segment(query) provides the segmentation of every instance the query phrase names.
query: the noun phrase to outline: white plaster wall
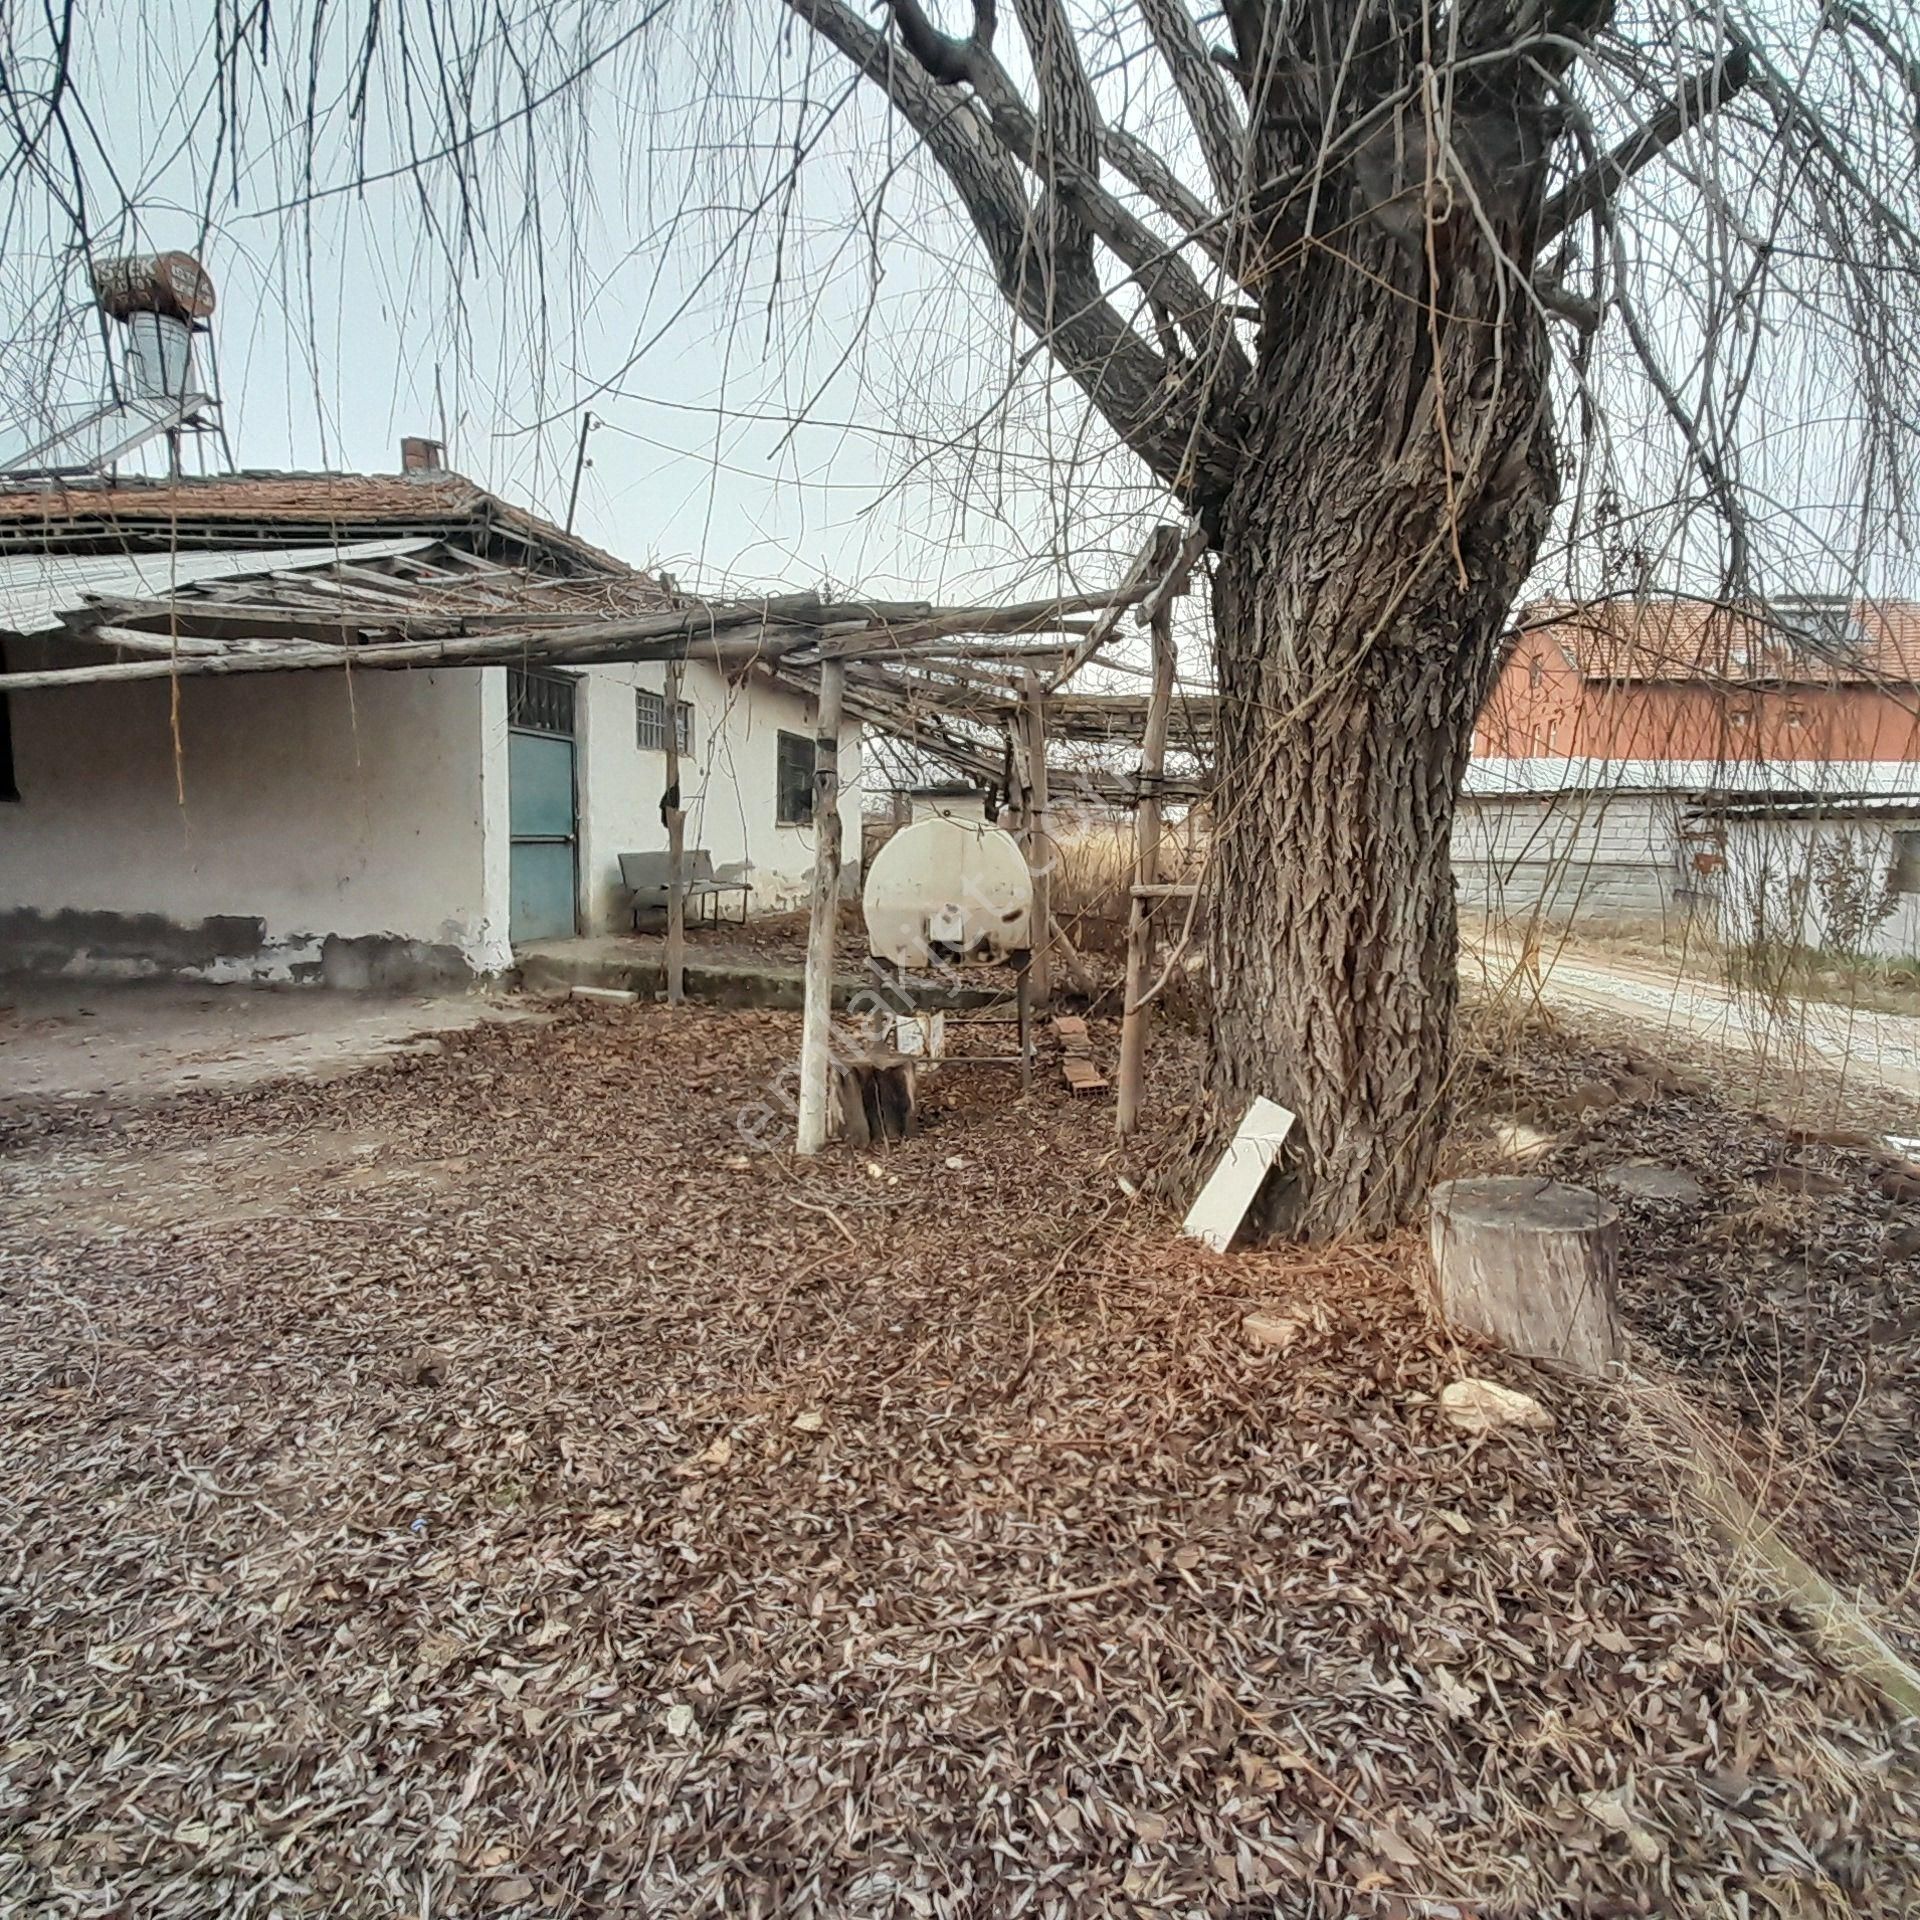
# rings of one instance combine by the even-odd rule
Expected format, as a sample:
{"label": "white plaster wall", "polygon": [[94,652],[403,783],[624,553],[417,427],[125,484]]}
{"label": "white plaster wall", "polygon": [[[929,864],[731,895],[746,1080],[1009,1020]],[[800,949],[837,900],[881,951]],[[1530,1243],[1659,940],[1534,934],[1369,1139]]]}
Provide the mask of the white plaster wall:
{"label": "white plaster wall", "polygon": [[[1873,889],[1891,872],[1895,858],[1894,832],[1920,829],[1920,818],[1861,821],[1817,820],[1738,821],[1727,824],[1720,901],[1724,934],[1734,943],[1781,942],[1823,949],[1831,945],[1828,904],[1821,885],[1819,851],[1825,849],[1863,874]],[[1866,934],[1861,950],[1884,957],[1920,957],[1920,894],[1897,894],[1889,915]]]}
{"label": "white plaster wall", "polygon": [[[689,850],[707,850],[716,866],[746,860],[753,866],[749,912],[763,915],[805,904],[810,886],[815,837],[811,829],[776,824],[776,739],[781,730],[812,735],[814,705],[803,696],[757,676],[732,684],[714,667],[690,662],[681,694],[694,708],[692,754],[682,756],[681,785]],[[665,850],[666,838],[659,811],[665,772],[665,753],[636,746],[636,688],[664,692],[665,667],[649,663],[595,666],[582,671],[576,707],[579,765],[582,925],[590,933],[616,932],[631,923],[618,866],[620,853]],[[859,728],[843,729],[840,758],[845,885],[857,888],[863,796]]]}
{"label": "white plaster wall", "polygon": [[481,830],[481,940],[486,952],[505,956],[500,965],[510,964],[510,828],[507,669],[489,668],[470,672],[477,685],[479,748],[477,768]]}
{"label": "white plaster wall", "polygon": [[[504,865],[497,894],[488,886],[484,858],[486,801],[479,748],[485,676],[473,671],[269,674],[180,681],[177,770],[168,682],[153,680],[15,694],[10,705],[19,803],[0,804],[0,912],[152,915],[183,929],[232,916],[265,923],[258,951],[199,956],[178,969],[200,977],[286,979],[312,972],[328,935],[388,940],[455,952],[472,971],[506,967]],[[136,951],[109,957],[109,942],[70,957],[75,971],[163,971]],[[9,666],[33,666],[44,649],[16,639],[6,645]]]}

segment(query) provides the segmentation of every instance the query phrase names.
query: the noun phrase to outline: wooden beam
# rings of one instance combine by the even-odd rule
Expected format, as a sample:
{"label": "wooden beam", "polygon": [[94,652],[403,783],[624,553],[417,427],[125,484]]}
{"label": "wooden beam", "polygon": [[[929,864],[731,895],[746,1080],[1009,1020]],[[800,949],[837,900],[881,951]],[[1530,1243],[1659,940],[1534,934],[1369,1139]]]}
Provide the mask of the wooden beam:
{"label": "wooden beam", "polygon": [[665,668],[665,788],[661,808],[668,839],[669,863],[669,892],[665,954],[666,996],[669,1006],[681,1004],[684,994],[685,948],[685,887],[684,854],[685,811],[681,803],[678,722],[683,662],[670,661]]}
{"label": "wooden beam", "polygon": [[568,664],[689,658],[708,661],[727,669],[779,658],[815,644],[807,627],[765,623],[757,613],[735,617],[728,623],[676,613],[647,619],[558,629],[340,646],[305,643],[277,646],[261,652],[224,652],[180,660],[162,659],[0,674],[0,692],[178,676],[321,670],[349,666],[357,671],[550,662]]}
{"label": "wooden beam", "polygon": [[1032,879],[1031,925],[1034,931],[1031,970],[1031,996],[1034,1007],[1043,1014],[1050,1010],[1052,998],[1052,873],[1054,850],[1051,835],[1047,760],[1046,685],[1031,668],[1024,673],[1023,705],[1029,762],[1025,836],[1027,856]]}
{"label": "wooden beam", "polygon": [[1126,605],[1136,604],[1154,577],[1156,557],[1163,553],[1177,530],[1158,524],[1136,557],[1123,584],[1120,595],[1066,657],[1049,682],[1048,692],[1058,691],[1110,640],[1120,627]]}
{"label": "wooden beam", "polygon": [[1131,890],[1116,1111],[1117,1133],[1124,1139],[1137,1129],[1144,1095],[1144,1069],[1150,1010],[1145,1001],[1151,966],[1154,898],[1161,888],[1160,867],[1163,822],[1160,782],[1163,775],[1176,668],[1169,599],[1157,602],[1151,621],[1153,676],[1144,729],[1139,774],[1139,797],[1134,810],[1134,872]]}
{"label": "wooden beam", "polygon": [[1122,591],[1123,597],[1104,615],[1070,653],[1050,683],[1049,692],[1059,691],[1118,631],[1125,605],[1133,605],[1143,625],[1187,590],[1192,567],[1209,544],[1205,530],[1195,525],[1183,536],[1176,527],[1158,524],[1135,562]]}
{"label": "wooden beam", "polygon": [[838,749],[844,699],[845,668],[832,660],[821,666],[816,728],[812,821],[816,838],[805,971],[797,1149],[803,1157],[817,1153],[826,1144],[830,1082],[831,1013],[842,840],[839,806]]}
{"label": "wooden beam", "polygon": [[83,639],[87,644],[113,648],[145,658],[169,659],[188,656],[203,657],[223,651],[223,643],[191,636],[148,633],[108,625],[65,637]]}

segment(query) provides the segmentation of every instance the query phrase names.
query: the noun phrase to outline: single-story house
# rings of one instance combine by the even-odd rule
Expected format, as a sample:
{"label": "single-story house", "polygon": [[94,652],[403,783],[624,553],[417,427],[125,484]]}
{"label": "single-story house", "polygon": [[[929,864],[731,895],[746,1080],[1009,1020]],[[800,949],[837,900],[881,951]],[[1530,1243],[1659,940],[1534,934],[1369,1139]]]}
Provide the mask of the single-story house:
{"label": "single-story house", "polygon": [[[0,693],[0,968],[351,985],[444,984],[500,975],[528,942],[620,930],[630,921],[619,855],[666,848],[662,815],[668,727],[678,732],[687,848],[748,868],[753,912],[799,906],[810,887],[814,707],[808,692],[754,666],[735,671],[688,660],[677,713],[667,715],[662,663],[282,671],[129,679]],[[671,587],[417,456],[401,475],[242,473],[195,480],[80,479],[0,488],[0,670],[15,673],[164,656],[187,623],[241,648],[269,602],[277,633],[305,621],[316,641],[342,638],[341,597],[460,617],[463,631],[508,628],[531,606],[587,619],[670,605]],[[849,722],[839,748],[846,845],[858,865],[860,727]]]}

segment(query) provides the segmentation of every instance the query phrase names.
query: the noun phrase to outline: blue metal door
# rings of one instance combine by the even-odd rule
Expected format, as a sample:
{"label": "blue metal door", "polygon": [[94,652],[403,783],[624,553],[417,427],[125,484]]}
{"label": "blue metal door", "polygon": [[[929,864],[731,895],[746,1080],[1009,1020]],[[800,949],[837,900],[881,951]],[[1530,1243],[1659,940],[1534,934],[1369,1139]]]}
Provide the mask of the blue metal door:
{"label": "blue metal door", "polygon": [[572,735],[573,682],[565,678],[510,670],[508,757],[510,828],[510,940],[516,945],[535,940],[568,937],[575,933],[576,859],[575,745]]}

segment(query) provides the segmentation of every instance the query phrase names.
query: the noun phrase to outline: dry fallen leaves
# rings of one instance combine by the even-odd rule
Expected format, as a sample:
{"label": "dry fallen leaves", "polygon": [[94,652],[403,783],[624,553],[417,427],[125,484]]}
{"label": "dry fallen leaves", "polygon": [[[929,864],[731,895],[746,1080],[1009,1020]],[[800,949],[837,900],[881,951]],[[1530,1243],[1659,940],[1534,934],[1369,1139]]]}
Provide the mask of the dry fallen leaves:
{"label": "dry fallen leaves", "polygon": [[[0,1911],[162,1919],[485,1912],[915,1920],[1535,1916],[1763,1910],[1790,1883],[1800,1911],[1895,1916],[1920,1898],[1920,1798],[1912,1746],[1773,1609],[1722,1583],[1716,1545],[1673,1499],[1605,1394],[1557,1386],[1551,1444],[1479,1445],[1440,1410],[1459,1367],[1416,1303],[1414,1240],[1348,1254],[1198,1256],[1145,1204],[1089,1220],[1088,1195],[1113,1196],[1108,1115],[1049,1087],[1024,1104],[954,1075],[926,1135],[890,1150],[876,1180],[858,1157],[743,1155],[735,1117],[792,1059],[793,1019],[639,1006],[484,1033],[344,1081],[192,1098],[142,1114],[69,1114],[12,1129],[0,1303]],[[1248,1347],[1241,1320],[1262,1299],[1308,1317],[1283,1366]],[[381,1179],[336,1200],[356,1139],[378,1135]],[[1631,1779],[1622,1828],[1579,1790]]]}

